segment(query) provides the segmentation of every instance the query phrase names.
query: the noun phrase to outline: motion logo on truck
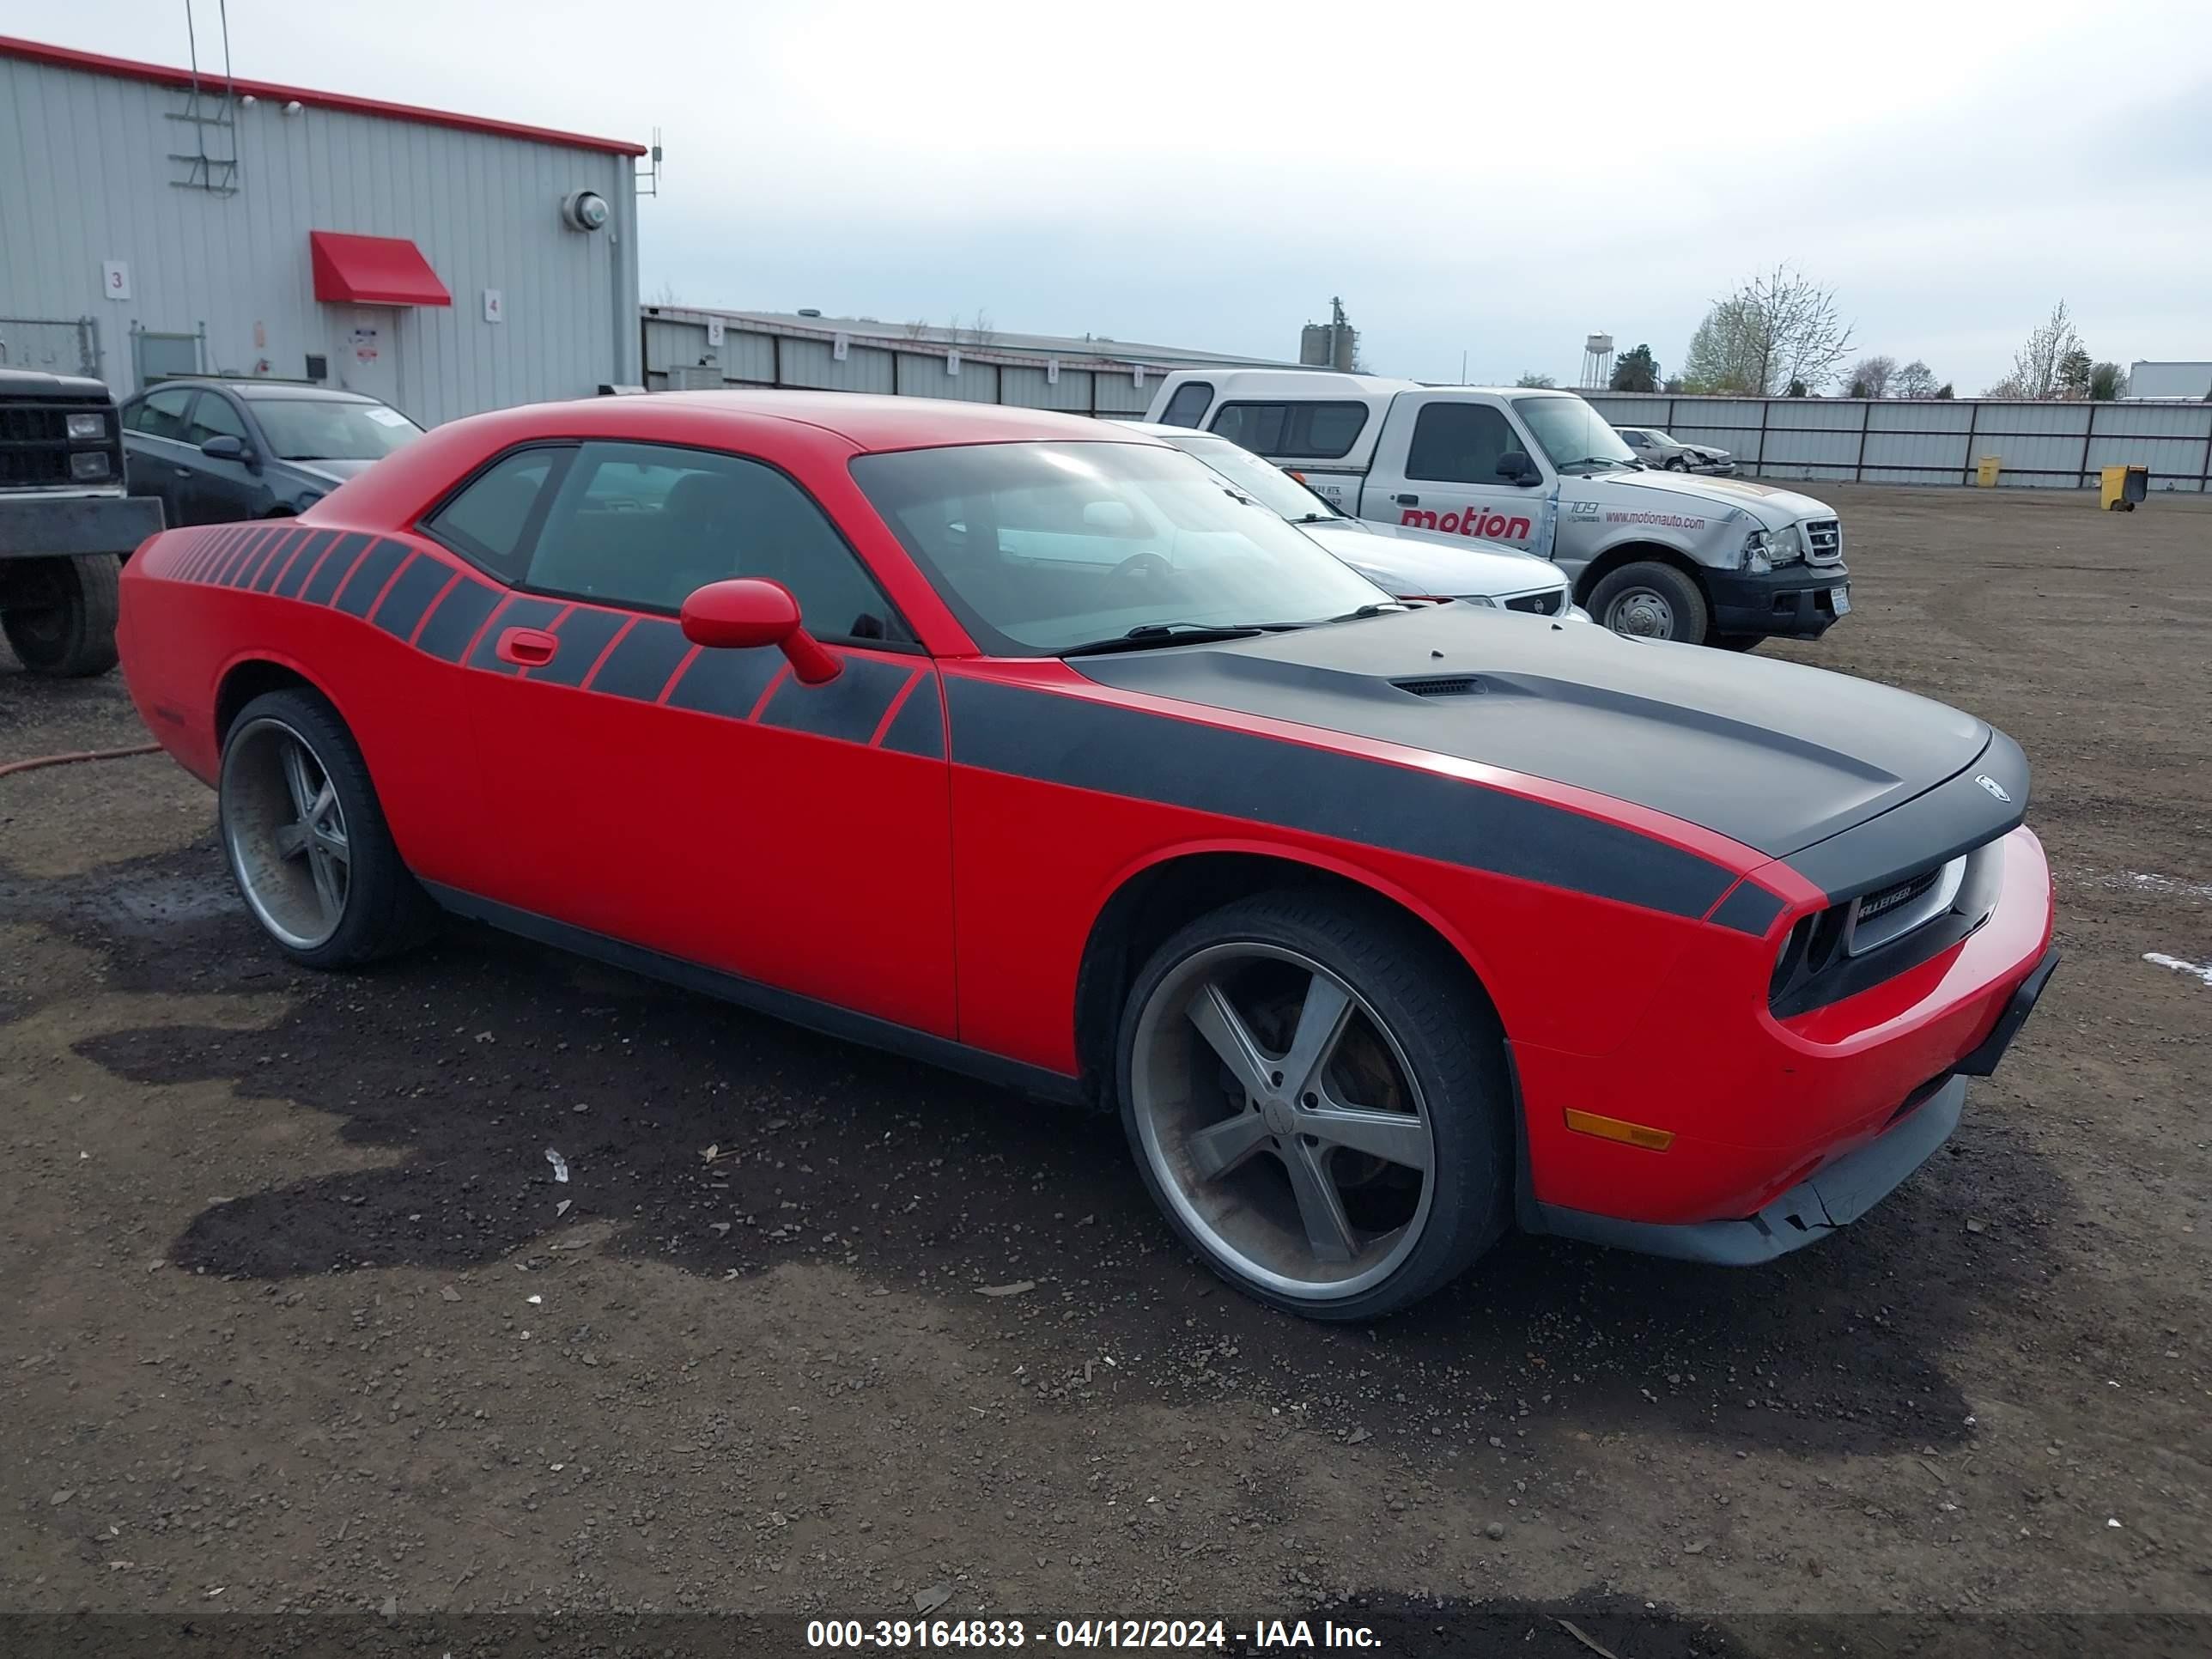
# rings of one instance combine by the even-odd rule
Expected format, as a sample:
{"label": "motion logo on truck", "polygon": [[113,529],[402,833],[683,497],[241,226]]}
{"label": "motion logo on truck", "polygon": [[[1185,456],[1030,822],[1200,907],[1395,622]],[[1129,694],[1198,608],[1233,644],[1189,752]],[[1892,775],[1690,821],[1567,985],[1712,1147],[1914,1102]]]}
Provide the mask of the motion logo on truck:
{"label": "motion logo on truck", "polygon": [[1401,514],[1401,526],[1503,541],[1523,541],[1529,538],[1532,522],[1527,517],[1485,513],[1477,507],[1461,512],[1447,512],[1439,516],[1434,510],[1407,509]]}

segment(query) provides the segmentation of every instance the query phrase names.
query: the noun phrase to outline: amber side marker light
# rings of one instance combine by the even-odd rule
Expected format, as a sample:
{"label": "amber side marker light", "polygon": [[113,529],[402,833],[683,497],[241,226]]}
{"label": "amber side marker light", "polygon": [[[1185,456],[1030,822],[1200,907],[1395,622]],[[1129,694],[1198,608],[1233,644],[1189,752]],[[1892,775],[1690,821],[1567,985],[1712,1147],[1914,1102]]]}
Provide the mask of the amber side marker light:
{"label": "amber side marker light", "polygon": [[1570,1109],[1565,1113],[1565,1121],[1569,1129],[1656,1152],[1666,1152],[1674,1138],[1674,1132],[1657,1129],[1607,1116]]}

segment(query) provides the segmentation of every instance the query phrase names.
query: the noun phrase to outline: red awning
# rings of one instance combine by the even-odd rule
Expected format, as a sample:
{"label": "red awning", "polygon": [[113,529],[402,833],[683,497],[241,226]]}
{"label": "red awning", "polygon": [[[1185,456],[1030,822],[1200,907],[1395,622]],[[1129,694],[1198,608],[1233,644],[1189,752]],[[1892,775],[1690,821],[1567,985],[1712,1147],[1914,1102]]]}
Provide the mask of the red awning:
{"label": "red awning", "polygon": [[319,301],[410,306],[451,306],[451,296],[415,243],[409,240],[323,231],[310,231],[314,296]]}

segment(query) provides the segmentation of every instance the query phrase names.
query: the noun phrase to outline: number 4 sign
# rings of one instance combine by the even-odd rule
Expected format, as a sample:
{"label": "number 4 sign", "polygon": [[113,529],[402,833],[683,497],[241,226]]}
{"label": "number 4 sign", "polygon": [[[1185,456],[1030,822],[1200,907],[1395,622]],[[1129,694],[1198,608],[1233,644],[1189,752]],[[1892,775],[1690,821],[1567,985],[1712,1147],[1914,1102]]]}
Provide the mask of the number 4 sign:
{"label": "number 4 sign", "polygon": [[127,263],[115,260],[103,262],[102,287],[104,296],[110,301],[128,301],[131,296],[130,271]]}

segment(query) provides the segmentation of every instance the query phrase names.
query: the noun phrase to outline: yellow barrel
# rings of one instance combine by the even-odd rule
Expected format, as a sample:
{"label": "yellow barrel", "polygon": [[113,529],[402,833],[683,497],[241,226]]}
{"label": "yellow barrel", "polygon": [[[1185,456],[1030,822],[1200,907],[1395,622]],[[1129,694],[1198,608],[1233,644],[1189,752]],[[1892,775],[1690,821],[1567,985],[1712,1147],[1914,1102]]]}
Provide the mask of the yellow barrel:
{"label": "yellow barrel", "polygon": [[1990,488],[1997,486],[2002,457],[1986,454],[1979,459],[1977,470],[1977,483],[1978,487]]}

